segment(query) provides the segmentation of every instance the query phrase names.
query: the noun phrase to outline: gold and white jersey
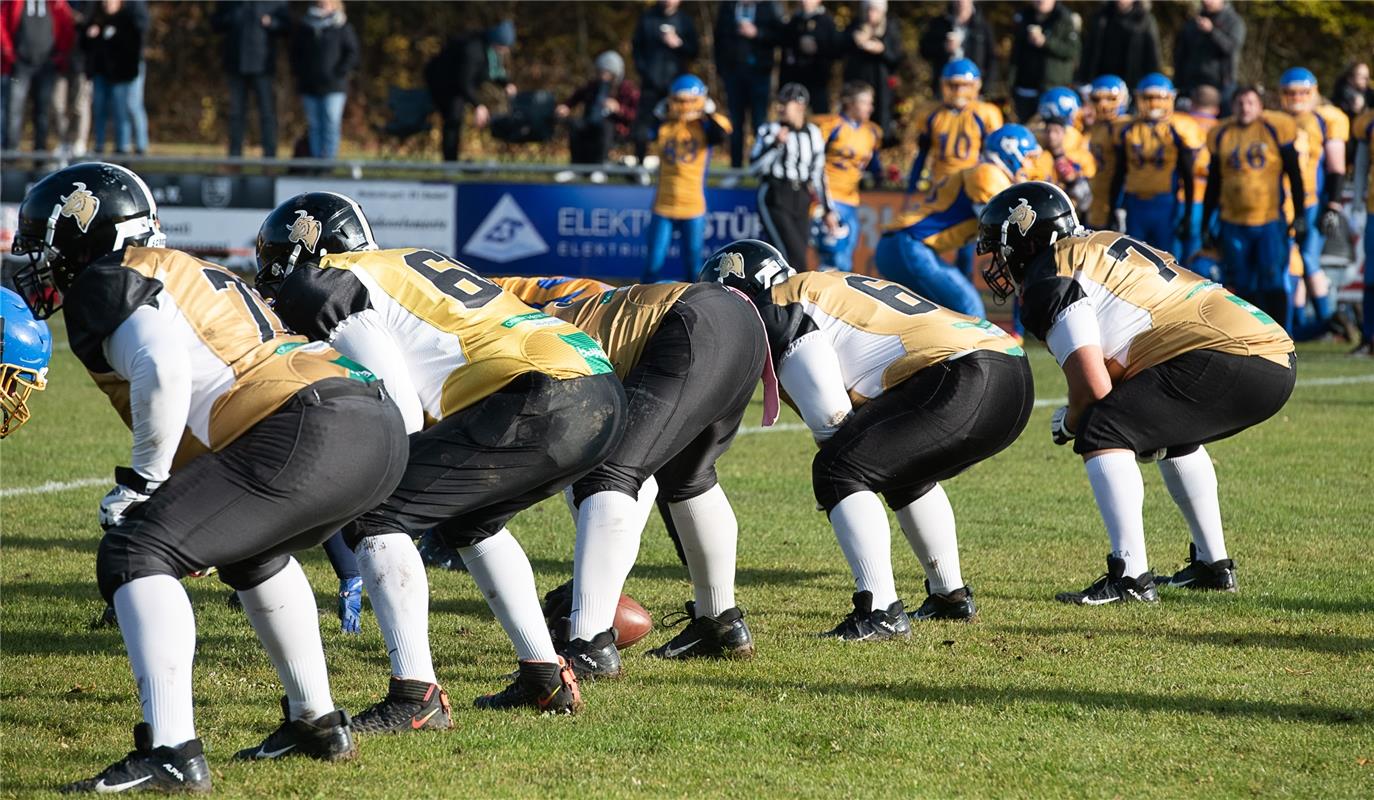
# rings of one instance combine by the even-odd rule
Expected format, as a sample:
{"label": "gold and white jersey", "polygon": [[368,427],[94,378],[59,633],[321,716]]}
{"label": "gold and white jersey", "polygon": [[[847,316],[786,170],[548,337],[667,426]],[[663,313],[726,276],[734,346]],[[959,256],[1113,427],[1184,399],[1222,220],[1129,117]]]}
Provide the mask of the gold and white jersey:
{"label": "gold and white jersey", "polygon": [[312,344],[304,337],[290,335],[277,316],[248,285],[227,269],[172,249],[132,247],[99,260],[82,272],[64,298],[65,316],[72,348],[126,423],[132,427],[130,376],[117,374],[108,359],[107,342],[129,318],[146,307],[138,319],[162,347],[172,343],[186,352],[191,387],[185,434],[173,462],[174,469],[207,450],[219,450],[283,405],[296,392],[326,378],[347,378],[371,382],[375,376],[321,342]]}
{"label": "gold and white jersey", "polygon": [[[505,386],[518,375],[536,371],[560,380],[612,371],[609,362],[598,344],[574,326],[533,309],[496,284],[449,257],[430,250],[407,248],[326,255],[318,265],[296,270],[285,278],[274,305],[290,328],[315,340],[333,340],[345,327],[355,322],[390,340],[405,369],[425,416],[436,421],[467,407]],[[390,382],[388,371],[398,365],[377,365],[377,371]]]}
{"label": "gold and white jersey", "polygon": [[[768,303],[759,305],[780,376],[785,376],[785,360],[793,348],[806,337],[821,336],[836,353],[845,388],[854,407],[877,397],[924,368],[980,351],[991,351],[1020,356],[1025,353],[1013,338],[989,321],[948,310],[898,284],[863,275],[834,272],[803,272],[772,288]],[[787,380],[783,377],[783,388],[788,391]]]}
{"label": "gold and white jersey", "polygon": [[1129,379],[1141,371],[1193,350],[1208,349],[1234,354],[1260,356],[1286,367],[1295,346],[1281,326],[1255,306],[1214,283],[1179,266],[1171,255],[1117,232],[1105,231],[1062,239],[1029,266],[1022,298],[1022,319],[1028,331],[1045,341],[1061,365],[1075,349],[1087,345],[1100,345],[1113,381]]}
{"label": "gold and white jersey", "polygon": [[606,352],[617,375],[623,380],[638,362],[648,341],[657,330],[660,322],[672,307],[695,284],[681,283],[665,283],[627,286],[579,299],[560,301],[545,307],[546,313],[577,326],[591,336]]}

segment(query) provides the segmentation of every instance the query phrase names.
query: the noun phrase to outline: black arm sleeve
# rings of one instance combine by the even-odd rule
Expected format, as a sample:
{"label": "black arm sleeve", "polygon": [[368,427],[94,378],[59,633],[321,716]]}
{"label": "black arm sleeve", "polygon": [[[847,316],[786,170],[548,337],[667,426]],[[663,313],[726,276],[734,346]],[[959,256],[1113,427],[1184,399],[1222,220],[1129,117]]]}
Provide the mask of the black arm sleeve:
{"label": "black arm sleeve", "polygon": [[1184,200],[1187,207],[1191,208],[1196,201],[1195,192],[1194,172],[1196,157],[1196,151],[1186,146],[1176,134],[1175,138],[1178,156],[1176,170],[1182,185]]}
{"label": "black arm sleeve", "polygon": [[274,310],[288,328],[315,341],[327,341],[337,326],[349,316],[371,307],[366,288],[356,276],[346,270],[308,267],[293,271],[281,285],[274,303]]}
{"label": "black arm sleeve", "polygon": [[1325,204],[1339,205],[1342,201],[1342,196],[1345,185],[1346,173],[1326,172],[1324,186],[1326,195],[1324,199]]}
{"label": "black arm sleeve", "polygon": [[1219,204],[1222,176],[1222,162],[1216,153],[1213,153],[1209,166],[1208,176],[1203,203],[1203,213],[1200,234],[1205,236],[1207,231],[1211,228],[1213,217]]}
{"label": "black arm sleeve", "polygon": [[72,351],[89,371],[105,374],[112,371],[103,353],[103,343],[136,310],[147,303],[156,306],[156,298],[163,288],[162,281],[145,277],[134,270],[122,266],[123,252],[116,252],[99,259],[81,272],[63,298],[64,316]]}
{"label": "black arm sleeve", "polygon": [[1295,147],[1289,145],[1280,149],[1284,171],[1289,180],[1295,211],[1295,216],[1301,216],[1304,210],[1305,188],[1298,156]]}
{"label": "black arm sleeve", "polygon": [[783,306],[760,300],[758,304],[758,309],[766,330],[770,347],[775,363],[779,362],[782,355],[793,341],[808,333],[818,329],[799,303],[795,303]]}

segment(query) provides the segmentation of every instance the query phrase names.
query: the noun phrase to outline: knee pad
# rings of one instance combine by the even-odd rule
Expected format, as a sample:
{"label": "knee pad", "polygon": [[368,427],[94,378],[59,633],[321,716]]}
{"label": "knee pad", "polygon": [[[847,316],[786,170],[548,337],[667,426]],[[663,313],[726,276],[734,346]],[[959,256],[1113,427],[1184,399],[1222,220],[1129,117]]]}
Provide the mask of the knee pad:
{"label": "knee pad", "polygon": [[217,574],[222,582],[237,591],[252,589],[280,572],[290,563],[291,556],[284,554],[262,559],[258,558],[220,567]]}

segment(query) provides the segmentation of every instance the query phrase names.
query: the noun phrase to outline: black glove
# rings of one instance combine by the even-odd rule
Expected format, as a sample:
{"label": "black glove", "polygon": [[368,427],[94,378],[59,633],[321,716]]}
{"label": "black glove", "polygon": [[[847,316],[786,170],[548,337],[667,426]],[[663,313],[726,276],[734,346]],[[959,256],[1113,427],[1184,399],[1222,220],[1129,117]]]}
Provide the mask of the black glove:
{"label": "black glove", "polygon": [[1300,212],[1296,214],[1291,226],[1294,241],[1301,246],[1306,239],[1309,232],[1308,223],[1304,214]]}
{"label": "black glove", "polygon": [[1319,217],[1318,228],[1324,236],[1329,238],[1335,236],[1340,232],[1341,226],[1341,213],[1339,208],[1329,206],[1322,211]]}

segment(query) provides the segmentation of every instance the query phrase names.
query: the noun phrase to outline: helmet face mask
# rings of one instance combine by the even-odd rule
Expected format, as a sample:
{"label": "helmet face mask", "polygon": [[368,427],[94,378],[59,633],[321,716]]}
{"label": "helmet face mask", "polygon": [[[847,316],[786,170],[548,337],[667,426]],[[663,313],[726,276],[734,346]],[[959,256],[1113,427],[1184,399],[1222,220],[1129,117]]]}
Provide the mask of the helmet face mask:
{"label": "helmet face mask", "polygon": [[992,198],[980,215],[976,253],[993,255],[991,261],[983,272],[984,279],[999,302],[1023,290],[1027,268],[1036,257],[1065,237],[1082,235],[1084,231],[1079,224],[1073,202],[1063,190],[1052,184],[1041,181],[1031,181],[1012,186]]}
{"label": "helmet face mask", "polygon": [[1166,119],[1172,115],[1177,92],[1172,82],[1165,76],[1159,73],[1150,73],[1142,78],[1136,88],[1137,105],[1141,116],[1152,121],[1158,121]]}
{"label": "helmet face mask", "polygon": [[1282,109],[1290,114],[1310,111],[1316,107],[1318,100],[1318,85],[1315,75],[1308,69],[1301,67],[1286,69],[1280,79],[1280,100]]}
{"label": "helmet face mask", "polygon": [[1118,118],[1124,114],[1130,103],[1130,94],[1126,82],[1117,75],[1105,74],[1094,79],[1090,86],[1089,98],[1093,105],[1097,119],[1110,121]]}
{"label": "helmet face mask", "polygon": [[976,79],[959,78],[941,80],[942,98],[945,104],[955,108],[962,109],[978,99],[981,88],[981,81]]}

